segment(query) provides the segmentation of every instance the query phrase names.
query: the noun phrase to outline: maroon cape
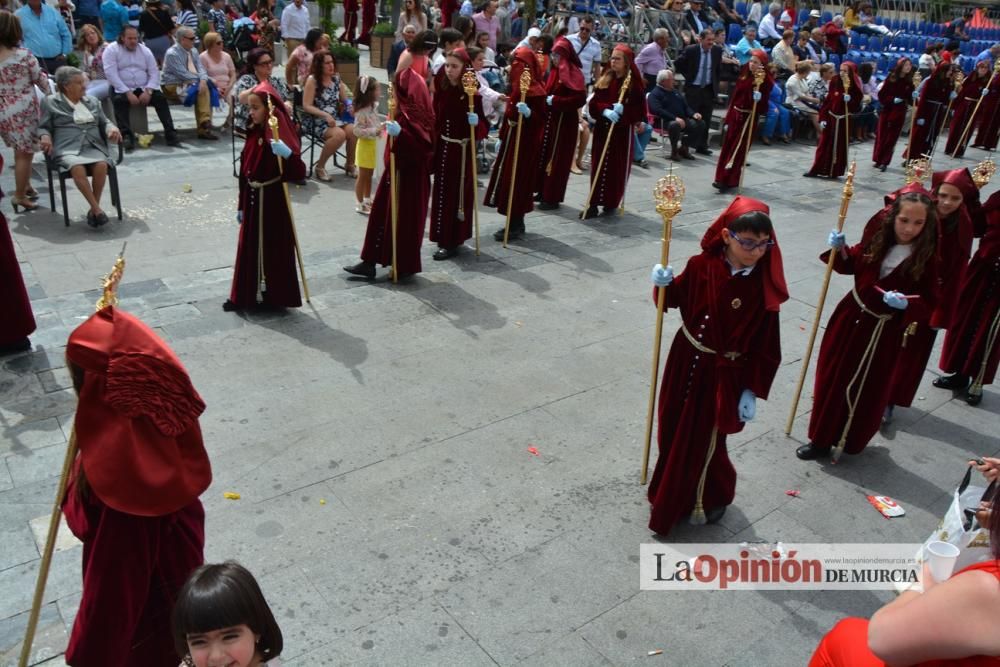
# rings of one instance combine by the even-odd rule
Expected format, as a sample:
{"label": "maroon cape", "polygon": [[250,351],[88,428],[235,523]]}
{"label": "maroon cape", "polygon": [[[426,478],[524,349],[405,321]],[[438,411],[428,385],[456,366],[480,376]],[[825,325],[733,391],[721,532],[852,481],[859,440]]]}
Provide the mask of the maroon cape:
{"label": "maroon cape", "polygon": [[[500,131],[501,148],[493,167],[490,180],[484,196],[484,205],[496,209],[499,214],[506,215],[511,188],[512,174],[516,174],[510,212],[512,216],[520,216],[533,210],[533,191],[537,170],[544,167],[539,167],[539,156],[545,119],[546,95],[541,76],[541,70],[534,53],[528,47],[519,47],[514,52],[514,58],[510,67],[511,92]],[[521,99],[519,83],[523,71],[530,71],[532,82],[525,99]],[[517,112],[516,103],[525,101],[531,111],[531,116],[525,119]],[[517,151],[517,164],[513,165],[518,124],[521,126],[520,142]]]}
{"label": "maroon cape", "polygon": [[[230,299],[239,309],[254,308],[257,304],[260,234],[264,235],[262,257],[264,276],[263,304],[278,307],[298,307],[302,305],[298,282],[292,214],[288,207],[283,182],[302,180],[307,171],[299,153],[298,140],[281,133],[281,138],[293,151],[291,156],[283,161],[283,171],[279,171],[279,162],[270,147],[271,130],[254,126],[248,132],[242,156],[239,184],[239,209],[243,214]],[[254,187],[251,183],[265,183],[275,181],[262,187]]]}
{"label": "maroon cape", "polygon": [[370,45],[371,37],[371,31],[374,27],[376,15],[376,0],[362,0],[362,23],[360,35],[357,41],[359,44]]}
{"label": "maroon cape", "polygon": [[979,130],[973,145],[977,147],[992,151],[997,147],[1000,130],[1000,75],[993,78],[989,88],[989,92],[983,102],[980,114]]}
{"label": "maroon cape", "polygon": [[1000,223],[1000,191],[993,194],[983,207],[987,218],[987,227],[978,249],[968,267],[958,295],[958,301],[952,325],[946,334],[940,368],[949,373],[958,373],[976,378],[983,372],[982,384],[990,384],[994,380],[1000,358],[1000,340],[995,340],[990,346],[990,333],[1000,327]]}
{"label": "maroon cape", "polygon": [[[913,258],[907,258],[884,278],[879,278],[881,261],[864,261],[866,242],[847,249],[848,257],[844,260],[838,251],[833,268],[840,274],[854,275],[855,289],[841,300],[827,324],[821,345],[814,389],[814,402],[808,432],[810,441],[820,448],[827,449],[837,446],[848,425],[850,401],[855,403],[855,410],[847,432],[845,451],[849,454],[859,454],[877,431],[891,392],[890,378],[900,353],[903,333],[910,322],[926,320],[934,309],[936,294],[936,280],[933,262],[926,266],[919,280],[915,280],[908,274]],[[883,295],[878,288],[886,291],[895,290],[908,295],[920,295],[911,300],[904,311],[891,308],[883,302]],[[867,372],[860,367],[871,344],[872,360]],[[886,316],[884,326],[876,342],[878,316]],[[825,263],[829,250],[820,257]],[[864,303],[864,311],[857,301]]]}
{"label": "maroon cape", "polygon": [[[985,101],[977,108],[977,104],[982,97],[981,92],[989,83],[989,76],[981,79],[975,70],[965,80],[953,105],[954,112],[949,129],[949,134],[945,152],[950,156],[957,157],[963,156],[966,148],[972,137],[975,126],[971,127],[963,138],[966,127],[975,112],[974,122],[978,122],[982,117]],[[961,139],[962,145],[958,146]]]}
{"label": "maroon cape", "polygon": [[947,120],[945,114],[953,87],[949,74],[951,63],[941,63],[936,67],[931,76],[922,86],[915,110],[915,116],[911,131],[911,135],[907,143],[908,150],[904,150],[902,157],[908,160],[911,152],[915,159],[931,152],[931,148]]}
{"label": "maroon cape", "polygon": [[[471,142],[471,134],[467,116],[469,112],[468,98],[461,86],[446,86],[443,82],[445,68],[441,68],[437,77],[436,88],[433,100],[437,140],[433,163],[434,175],[430,222],[430,240],[443,248],[455,248],[471,237],[475,210],[477,205],[473,192],[474,181],[477,177],[475,162],[475,146]],[[481,120],[475,131],[477,140],[484,139],[488,131],[480,95],[476,93],[474,97],[474,109]]]}
{"label": "maroon cape", "polygon": [[357,28],[357,13],[360,7],[359,6],[358,0],[343,0],[343,9],[345,22],[343,33],[339,36],[339,41],[353,43],[355,40],[355,32]]}
{"label": "maroon cape", "polygon": [[[0,346],[9,345],[19,342],[35,331],[36,326],[31,307],[30,301],[16,255],[6,218],[0,213],[0,284],[4,285],[5,297],[3,303],[3,325],[0,329]],[[0,167],[2,167],[2,158],[0,158]]]}
{"label": "maroon cape", "polygon": [[99,665],[110,667],[177,667],[180,657],[176,655],[172,638],[170,615],[178,593],[192,571],[203,563],[204,531],[204,511],[198,499],[177,511],[163,516],[137,516],[112,509],[91,493],[81,500],[74,480],[69,485],[63,509],[68,527],[83,543],[83,593],[65,656],[66,664],[76,667]]}
{"label": "maroon cape", "polygon": [[571,44],[564,38],[558,38],[551,53],[560,55],[558,66],[552,68],[546,86],[546,92],[553,97],[552,105],[547,106],[538,169],[536,173],[535,192],[541,193],[541,201],[549,203],[563,203],[577,144],[579,129],[579,110],[586,101],[586,92],[579,60]]}
{"label": "maroon cape", "polygon": [[[878,100],[882,107],[879,113],[879,118],[873,150],[872,160],[877,165],[887,165],[891,163],[895,146],[902,131],[908,107],[912,102],[912,95],[914,88],[911,76],[904,76],[894,81],[887,78],[878,93]],[[896,103],[896,98],[903,101]]]}
{"label": "maroon cape", "polygon": [[[590,176],[591,188],[595,180],[599,181],[590,200],[590,207],[601,206],[609,209],[617,208],[622,201],[631,167],[633,146],[633,124],[647,120],[644,84],[641,76],[633,74],[623,102],[624,112],[617,123],[612,123],[602,115],[605,110],[610,109],[617,103],[624,78],[611,78],[607,88],[596,88],[589,104],[589,112],[595,123],[592,136],[592,167]],[[597,163],[604,150],[605,143],[610,141],[601,170],[597,173]]]}
{"label": "maroon cape", "polygon": [[841,77],[837,75],[831,80],[829,91],[819,111],[818,117],[820,122],[826,122],[827,126],[823,130],[816,150],[814,162],[808,174],[836,178],[842,176],[847,169],[849,120],[847,114],[854,115],[860,111],[863,94],[855,73],[851,78],[851,84],[849,92],[851,99],[849,103],[844,102],[845,93]]}
{"label": "maroon cape", "polygon": [[[754,107],[753,95],[754,91],[754,79],[748,65],[744,65],[730,96],[730,105],[723,123],[725,132],[715,173],[715,182],[728,187],[738,186],[752,139],[756,134],[759,113],[766,110],[768,97],[774,84],[773,79],[769,74],[762,83],[760,90],[760,100],[757,104],[755,117],[750,120],[749,137],[744,133],[744,127]],[[732,166],[727,166],[732,158]]]}

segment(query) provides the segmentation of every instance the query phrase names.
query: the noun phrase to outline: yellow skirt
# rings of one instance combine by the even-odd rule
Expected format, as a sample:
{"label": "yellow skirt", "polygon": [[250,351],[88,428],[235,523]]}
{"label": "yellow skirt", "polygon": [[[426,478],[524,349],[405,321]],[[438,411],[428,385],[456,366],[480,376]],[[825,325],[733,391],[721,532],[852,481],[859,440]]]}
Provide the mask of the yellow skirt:
{"label": "yellow skirt", "polygon": [[356,141],[355,158],[356,167],[375,170],[376,164],[376,139],[372,137],[361,137]]}

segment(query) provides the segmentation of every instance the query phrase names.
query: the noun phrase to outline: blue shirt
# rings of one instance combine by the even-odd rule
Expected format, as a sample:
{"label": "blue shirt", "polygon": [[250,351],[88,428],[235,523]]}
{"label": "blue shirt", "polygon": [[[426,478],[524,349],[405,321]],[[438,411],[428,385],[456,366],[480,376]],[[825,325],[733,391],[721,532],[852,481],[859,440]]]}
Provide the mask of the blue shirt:
{"label": "blue shirt", "polygon": [[993,57],[989,48],[980,52],[976,58],[976,64],[982,61],[993,62]]}
{"label": "blue shirt", "polygon": [[749,42],[746,37],[743,37],[733,50],[734,54],[739,61],[741,65],[748,63],[751,57],[750,52],[753,50],[762,49],[763,48],[758,41]]}
{"label": "blue shirt", "polygon": [[41,6],[41,16],[37,16],[27,4],[15,12],[20,21],[23,34],[23,45],[38,58],[54,58],[60,55],[69,54],[72,50],[71,38],[67,25],[57,10],[43,2]]}
{"label": "blue shirt", "polygon": [[100,14],[101,4],[100,0],[77,0],[76,5],[76,11],[77,15],[85,17],[98,17]]}
{"label": "blue shirt", "polygon": [[101,6],[100,10],[103,23],[103,34],[105,41],[109,42],[116,41],[123,27],[129,23],[129,14],[128,9],[121,4],[118,0],[105,0]]}

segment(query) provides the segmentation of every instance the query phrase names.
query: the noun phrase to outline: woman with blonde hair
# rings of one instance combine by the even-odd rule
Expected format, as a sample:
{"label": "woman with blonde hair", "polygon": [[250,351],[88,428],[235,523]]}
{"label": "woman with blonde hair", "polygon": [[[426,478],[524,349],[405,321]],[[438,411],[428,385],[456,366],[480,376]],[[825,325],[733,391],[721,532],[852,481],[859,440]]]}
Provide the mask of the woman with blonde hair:
{"label": "woman with blonde hair", "polygon": [[103,65],[103,54],[106,44],[100,31],[91,24],[82,24],[78,31],[75,53],[79,59],[79,67],[87,77],[86,95],[90,96],[102,101],[109,98],[111,93],[110,85],[105,76]]}
{"label": "woman with blonde hair", "polygon": [[[232,89],[237,77],[235,66],[231,57],[225,50],[221,34],[214,32],[209,32],[204,35],[203,42],[205,49],[199,55],[199,59],[205,71],[217,88],[221,100],[225,100],[227,105],[231,105]],[[224,127],[229,125],[232,115],[229,111]]]}

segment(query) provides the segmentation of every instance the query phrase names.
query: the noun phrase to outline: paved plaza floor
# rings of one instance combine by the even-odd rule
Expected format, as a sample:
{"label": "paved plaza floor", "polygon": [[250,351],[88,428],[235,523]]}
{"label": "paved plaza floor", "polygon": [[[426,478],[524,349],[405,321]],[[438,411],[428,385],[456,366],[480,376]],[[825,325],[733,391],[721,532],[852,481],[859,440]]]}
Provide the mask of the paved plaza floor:
{"label": "paved plaza floor", "polygon": [[[94,231],[83,222],[84,202],[71,188],[71,227],[47,209],[15,216],[3,202],[38,321],[32,352],[0,361],[0,665],[15,665],[75,405],[63,356],[68,333],[93,312],[99,280],[128,241],[121,306],[150,324],[176,350],[208,406],[201,422],[215,477],[204,497],[208,560],[237,559],[256,573],[285,635],[284,665],[291,667],[334,665],[804,665],[820,637],[842,616],[869,615],[892,596],[887,592],[639,592],[639,544],[654,542],[639,476],[655,316],[648,273],[659,257],[662,226],[650,193],[667,166],[662,148],[649,154],[650,168],[632,171],[624,216],[581,222],[576,216],[587,192],[588,176],[572,176],[564,207],[527,216],[528,235],[504,249],[489,236],[503,221],[491,209],[481,208],[482,254],[476,258],[470,245],[454,260],[434,263],[429,242],[423,247],[424,272],[402,284],[351,280],[340,267],[357,261],[366,219],[354,212],[353,182],[336,170],[334,181],[290,188],[312,300],[298,311],[242,315],[224,312],[238,236],[229,141],[197,143],[188,129],[185,150],[165,149],[161,139],[129,156],[120,168],[125,218]],[[739,476],[735,503],[717,526],[677,526],[671,541],[921,542],[943,514],[970,454],[997,454],[1000,394],[990,386],[977,409],[930,385],[937,370],[928,369],[912,409],[898,409],[894,426],[877,436],[861,457],[846,457],[839,466],[797,460],[811,406],[811,372],[791,438],[783,433],[824,273],[818,257],[838,212],[842,183],[800,178],[812,162],[811,146],[754,146],[744,192],[770,203],[792,297],[781,309],[782,363],[768,401],[759,403],[756,420],[728,442]],[[80,597],[80,545],[63,534],[52,566],[32,663],[59,666]],[[711,188],[715,159],[700,158],[676,168],[688,190],[673,232],[672,265],[679,270],[732,195],[720,196]],[[904,182],[897,164],[883,174],[872,170],[868,143],[857,146],[858,185],[845,230],[852,243],[887,192]],[[865,500],[873,492],[898,498],[907,515],[887,521]],[[825,316],[850,287],[850,279],[834,276]],[[664,327],[664,356],[680,320],[670,311]],[[935,168],[976,164],[980,150],[961,161],[941,158]],[[3,190],[13,192],[12,160],[7,150]]]}

